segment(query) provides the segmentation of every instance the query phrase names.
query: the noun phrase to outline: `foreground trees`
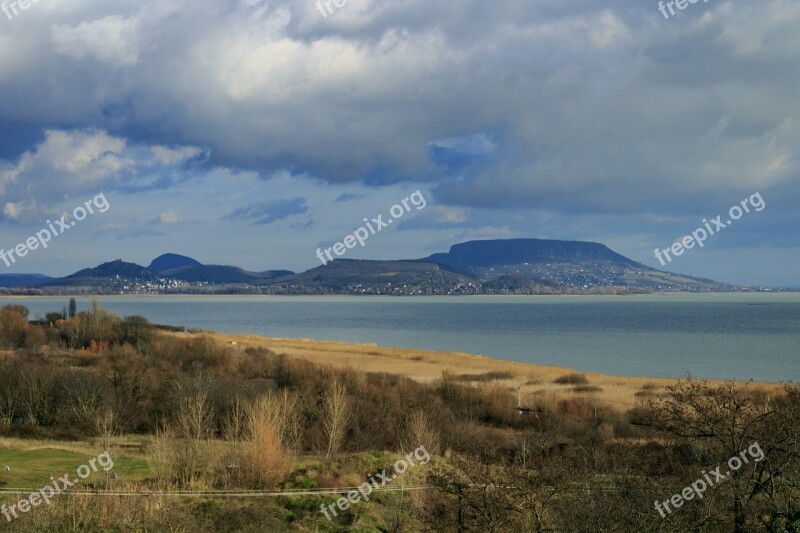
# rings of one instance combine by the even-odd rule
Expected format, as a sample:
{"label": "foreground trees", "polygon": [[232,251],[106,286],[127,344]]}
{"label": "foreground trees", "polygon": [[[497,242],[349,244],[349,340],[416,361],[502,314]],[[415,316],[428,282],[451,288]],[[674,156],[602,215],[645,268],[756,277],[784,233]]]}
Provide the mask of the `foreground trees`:
{"label": "foreground trees", "polygon": [[669,388],[669,399],[653,404],[652,425],[673,436],[679,444],[684,445],[683,451],[689,464],[714,468],[721,464],[720,473],[730,473],[710,490],[728,497],[726,506],[733,518],[733,531],[744,532],[758,521],[769,531],[800,531],[799,471],[800,467],[800,388],[787,385],[781,395],[773,397],[747,384],[727,383],[716,386],[689,378]]}
{"label": "foreground trees", "polygon": [[[170,510],[169,528],[260,531],[268,522],[270,531],[407,531],[468,532],[635,531],[640,532],[733,531],[800,532],[798,452],[800,444],[800,391],[794,386],[766,390],[754,384],[714,384],[688,379],[654,393],[655,401],[626,413],[594,400],[535,395],[525,413],[518,411],[514,390],[501,375],[470,383],[448,374],[427,385],[394,375],[365,373],[349,368],[337,369],[255,348],[242,349],[216,343],[210,337],[165,334],[138,317],[120,319],[97,307],[38,327],[29,325],[21,308],[0,309],[0,336],[15,349],[0,357],[0,433],[13,437],[88,440],[108,450],[121,435],[136,435],[153,471],[146,488],[210,490],[303,490],[309,494],[247,503],[163,505]],[[390,472],[395,459],[422,445],[434,460],[388,483],[392,492],[379,492],[328,522],[318,514],[319,505],[339,498],[315,493],[315,489],[358,486],[380,471]],[[720,466],[725,473],[744,450],[749,458],[699,496],[684,501],[662,517],[653,502],[665,502]],[[162,515],[152,515],[140,530],[163,530]],[[27,341],[37,336],[50,342],[37,348]],[[70,513],[66,504],[59,520]]]}

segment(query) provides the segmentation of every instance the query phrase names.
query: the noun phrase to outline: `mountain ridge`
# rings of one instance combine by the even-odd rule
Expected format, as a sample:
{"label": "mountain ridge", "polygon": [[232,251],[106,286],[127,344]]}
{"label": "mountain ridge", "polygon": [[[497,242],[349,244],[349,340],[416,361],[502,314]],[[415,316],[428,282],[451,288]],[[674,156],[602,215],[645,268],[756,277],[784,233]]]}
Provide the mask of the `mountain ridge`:
{"label": "mountain ridge", "polygon": [[[617,261],[632,266],[640,264],[612,250],[603,244],[585,241],[569,241],[538,239],[496,239],[492,240],[474,240],[452,245],[448,253],[436,253],[419,261],[444,263],[459,268],[470,266],[489,266],[497,264],[528,262],[559,261],[581,259],[597,259]],[[497,255],[503,256],[499,261]]]}
{"label": "mountain ridge", "polygon": [[258,294],[570,294],[582,293],[619,294],[638,292],[699,292],[736,290],[733,286],[710,280],[669,273],[652,268],[621,255],[601,243],[539,239],[471,240],[451,246],[448,252],[434,254],[421,259],[395,260],[369,260],[341,259],[298,273],[286,270],[271,270],[253,272],[234,266],[203,264],[190,257],[172,253],[161,254],[146,267],[119,259],[81,270],[63,278],[36,279],[36,285],[28,288],[63,291],[72,286],[104,293],[216,293],[220,292]]}

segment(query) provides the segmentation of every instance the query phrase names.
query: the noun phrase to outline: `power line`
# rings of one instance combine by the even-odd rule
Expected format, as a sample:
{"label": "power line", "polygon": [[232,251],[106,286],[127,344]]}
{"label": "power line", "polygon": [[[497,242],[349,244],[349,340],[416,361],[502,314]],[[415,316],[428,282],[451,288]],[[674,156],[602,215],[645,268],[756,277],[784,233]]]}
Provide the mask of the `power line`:
{"label": "power line", "polygon": [[[341,487],[339,488],[307,489],[290,489],[282,491],[266,491],[248,490],[226,491],[129,491],[113,490],[109,491],[73,490],[64,491],[64,494],[71,495],[98,496],[141,497],[160,497],[217,498],[243,498],[320,495],[333,494],[346,494],[353,491],[358,491],[358,487]],[[413,485],[411,486],[371,487],[371,492],[390,492],[433,489],[437,487],[429,485]],[[27,495],[39,492],[39,489],[13,488],[1,488],[0,495]]]}

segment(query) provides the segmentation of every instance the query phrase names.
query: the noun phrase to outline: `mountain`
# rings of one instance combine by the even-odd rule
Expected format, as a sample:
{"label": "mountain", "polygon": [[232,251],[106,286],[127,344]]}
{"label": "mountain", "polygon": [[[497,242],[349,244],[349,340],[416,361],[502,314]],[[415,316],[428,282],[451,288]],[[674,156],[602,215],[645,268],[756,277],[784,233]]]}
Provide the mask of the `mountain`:
{"label": "mountain", "polygon": [[259,273],[250,272],[240,268],[232,266],[208,265],[199,265],[179,268],[162,272],[164,276],[174,279],[192,283],[199,282],[216,283],[220,284],[227,283],[248,283],[252,284],[267,280],[271,280],[278,277],[295,274],[293,272],[284,270],[274,271],[267,271]]}
{"label": "mountain", "polygon": [[508,274],[483,283],[482,285],[484,292],[495,294],[554,294],[552,287],[544,284],[539,284],[524,276],[515,274]]}
{"label": "mountain", "polygon": [[117,260],[105,263],[93,268],[84,269],[61,279],[65,281],[77,281],[95,279],[137,279],[154,280],[159,278],[157,274],[142,266],[134,263],[123,262],[120,258]]}
{"label": "mountain", "polygon": [[317,267],[302,273],[276,280],[269,285],[274,289],[281,289],[288,293],[337,293],[360,294],[450,294],[458,291],[461,286],[475,285],[478,281],[474,277],[444,265],[414,261],[383,261],[338,259],[326,265]]}
{"label": "mountain", "polygon": [[86,268],[62,278],[50,278],[44,283],[40,283],[37,287],[55,294],[60,294],[68,292],[74,288],[80,288],[81,291],[100,294],[114,294],[123,293],[130,288],[132,284],[159,283],[163,281],[163,277],[138,264],[125,262],[118,258],[117,260],[105,263],[93,268]]}
{"label": "mountain", "polygon": [[639,292],[697,292],[742,290],[736,287],[708,280],[664,272],[634,261],[598,243],[533,239],[471,241],[455,245],[446,253],[437,253],[421,260],[383,261],[340,259],[298,274],[284,270],[253,272],[234,266],[204,265],[189,257],[173,254],[164,254],[153,260],[148,267],[116,260],[57,279],[34,275],[0,275],[0,285],[7,292],[25,287],[43,292],[65,293],[69,290],[115,294],[138,293],[335,294],[571,294],[579,293],[608,294]]}
{"label": "mountain", "polygon": [[153,260],[147,268],[149,271],[160,273],[187,267],[202,266],[202,263],[192,258],[185,256],[171,253],[167,253],[160,256]]}
{"label": "mountain", "polygon": [[[632,260],[599,243],[534,239],[472,241],[452,246],[448,253],[437,253],[418,261],[434,262],[462,270],[476,277],[484,283],[506,276],[524,276],[539,285],[554,287],[562,291],[611,291],[619,289],[642,291],[711,291],[732,290],[733,287],[710,280],[674,274],[657,270]],[[503,281],[512,281],[518,286],[519,279]],[[533,288],[519,287],[524,291]]]}
{"label": "mountain", "polygon": [[280,277],[294,274],[294,272],[285,270],[267,271],[257,273],[248,271],[234,266],[212,265],[205,265],[194,259],[189,257],[171,253],[167,253],[160,256],[152,261],[148,269],[171,279],[192,283],[231,284],[253,284]]}
{"label": "mountain", "polygon": [[531,239],[513,239],[509,240],[496,240],[472,241],[452,246],[449,252],[434,254],[420,261],[445,264],[465,270],[477,269],[499,265],[507,265],[525,263],[557,263],[589,261],[593,260],[613,262],[623,266],[635,266],[639,264],[611,250],[603,244],[590,242]]}
{"label": "mountain", "polygon": [[54,278],[40,274],[0,274],[0,287],[35,287],[46,283]]}

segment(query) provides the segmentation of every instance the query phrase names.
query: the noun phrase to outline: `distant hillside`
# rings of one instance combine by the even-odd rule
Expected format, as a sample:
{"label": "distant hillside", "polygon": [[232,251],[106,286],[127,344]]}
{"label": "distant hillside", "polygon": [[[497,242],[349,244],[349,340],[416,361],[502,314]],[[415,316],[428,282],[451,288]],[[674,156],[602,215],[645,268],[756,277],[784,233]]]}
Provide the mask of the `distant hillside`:
{"label": "distant hillside", "polygon": [[505,276],[524,276],[537,284],[553,287],[563,291],[599,291],[620,289],[640,291],[682,291],[695,292],[733,290],[731,286],[709,280],[663,272],[634,261],[613,251],[604,245],[590,242],[528,239],[473,241],[455,245],[446,253],[437,253],[419,261],[434,262],[460,269],[480,279],[484,284]]}
{"label": "distant hillside", "polygon": [[413,261],[379,261],[338,259],[324,266],[320,266],[302,273],[277,280],[270,286],[283,287],[288,291],[319,293],[392,294],[396,293],[447,294],[455,290],[458,286],[478,283],[474,277],[443,265]]}
{"label": "distant hillside", "polygon": [[128,279],[157,279],[158,277],[155,273],[140,265],[133,263],[128,263],[120,259],[102,264],[94,268],[87,268],[61,279],[64,281],[74,281],[92,279],[109,279],[113,278]]}
{"label": "distant hillside", "polygon": [[167,253],[160,256],[153,260],[147,268],[149,271],[160,273],[181,268],[198,266],[202,266],[202,263],[194,259],[189,257],[171,253]]}
{"label": "distant hillside", "polygon": [[483,292],[517,294],[554,294],[553,287],[537,283],[526,277],[521,275],[509,274],[483,283]]}
{"label": "distant hillside", "polygon": [[257,283],[265,280],[269,280],[279,277],[293,274],[293,272],[284,270],[276,271],[267,271],[259,273],[250,272],[240,268],[232,266],[208,265],[200,265],[165,271],[162,273],[169,278],[188,282],[227,283]]}
{"label": "distant hillside", "polygon": [[532,239],[473,241],[455,245],[447,253],[437,253],[423,259],[399,261],[379,261],[340,259],[298,274],[284,270],[249,271],[235,266],[204,265],[189,257],[169,253],[152,260],[149,268],[118,260],[82,270],[64,278],[58,279],[24,274],[0,276],[0,285],[6,293],[24,288],[62,294],[68,289],[99,293],[173,294],[178,293],[229,294],[386,294],[403,295],[426,294],[625,294],[640,292],[697,292],[738,290],[732,286],[713,281],[664,272],[636,262],[599,243]]}
{"label": "distant hillside", "polygon": [[53,279],[48,276],[40,274],[0,274],[0,287],[35,287],[44,284]]}

